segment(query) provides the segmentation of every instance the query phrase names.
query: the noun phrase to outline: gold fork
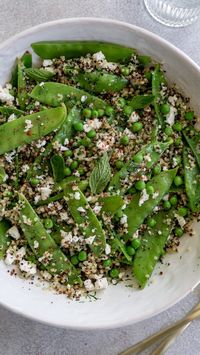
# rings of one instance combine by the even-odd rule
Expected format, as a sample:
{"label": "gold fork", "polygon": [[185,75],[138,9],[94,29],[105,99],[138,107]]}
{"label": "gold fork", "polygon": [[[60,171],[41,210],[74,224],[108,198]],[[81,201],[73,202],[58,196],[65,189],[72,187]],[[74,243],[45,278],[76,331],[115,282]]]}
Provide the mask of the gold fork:
{"label": "gold fork", "polygon": [[174,324],[165,328],[149,337],[121,352],[119,355],[134,355],[138,354],[157,342],[163,340],[159,347],[154,351],[153,350],[152,355],[159,355],[163,354],[175,340],[177,336],[181,334],[190,324],[193,320],[199,317],[200,317],[200,303],[198,303],[184,318],[178,321]]}

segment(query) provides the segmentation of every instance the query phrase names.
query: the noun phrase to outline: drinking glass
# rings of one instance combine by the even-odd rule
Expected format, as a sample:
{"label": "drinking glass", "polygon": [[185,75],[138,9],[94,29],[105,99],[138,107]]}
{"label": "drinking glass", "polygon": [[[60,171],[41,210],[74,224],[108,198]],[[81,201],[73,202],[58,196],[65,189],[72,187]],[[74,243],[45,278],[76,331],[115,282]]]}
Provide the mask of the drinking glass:
{"label": "drinking glass", "polygon": [[169,26],[178,27],[186,26],[196,21],[200,13],[200,0],[144,0],[145,5],[147,9],[153,18],[162,23]]}

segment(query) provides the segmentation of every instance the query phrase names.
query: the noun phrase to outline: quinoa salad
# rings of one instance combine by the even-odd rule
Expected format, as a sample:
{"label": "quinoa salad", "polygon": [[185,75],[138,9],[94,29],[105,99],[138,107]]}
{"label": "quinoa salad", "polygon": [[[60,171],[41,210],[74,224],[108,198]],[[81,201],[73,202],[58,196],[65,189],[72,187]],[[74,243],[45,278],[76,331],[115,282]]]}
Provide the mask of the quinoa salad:
{"label": "quinoa salad", "polygon": [[0,86],[0,259],[8,266],[11,275],[32,280],[36,277],[49,283],[52,289],[71,298],[78,299],[83,296],[95,295],[98,290],[106,289],[109,285],[128,280],[130,286],[135,287],[135,279],[139,288],[148,287],[154,268],[167,252],[177,252],[182,236],[187,232],[188,238],[193,235],[191,223],[194,218],[199,218],[200,206],[200,121],[190,106],[190,100],[182,95],[175,86],[167,83],[162,66],[147,55],[141,55],[134,49],[111,43],[65,41],[32,43],[32,49],[41,59],[39,67],[32,66],[32,54],[27,52],[17,59],[10,80],[4,87]]}

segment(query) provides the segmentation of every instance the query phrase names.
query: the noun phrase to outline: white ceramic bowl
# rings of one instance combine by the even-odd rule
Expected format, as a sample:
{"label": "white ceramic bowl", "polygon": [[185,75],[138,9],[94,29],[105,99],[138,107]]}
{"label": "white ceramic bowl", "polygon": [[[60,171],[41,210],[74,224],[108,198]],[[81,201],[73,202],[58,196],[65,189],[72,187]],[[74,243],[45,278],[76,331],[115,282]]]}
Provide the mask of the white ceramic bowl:
{"label": "white ceramic bowl", "polygon": [[[84,329],[112,328],[126,325],[140,321],[166,310],[185,296],[199,283],[200,275],[200,266],[199,259],[200,255],[199,230],[197,223],[195,223],[196,235],[192,238],[186,236],[182,238],[178,254],[169,255],[165,257],[164,265],[158,265],[152,278],[153,282],[142,291],[121,285],[111,286],[99,295],[100,299],[96,301],[86,301],[82,303],[74,301],[70,301],[64,296],[56,295],[49,291],[45,291],[37,285],[31,285],[29,281],[9,276],[4,264],[0,263],[0,303],[12,310],[30,318],[50,324],[69,328]],[[13,37],[0,45],[0,83],[4,84],[9,77],[15,58],[20,55],[26,50],[30,50],[30,44],[35,41],[48,40],[99,40],[117,43],[137,48],[142,53],[147,54],[159,61],[164,63],[168,78],[171,82],[175,82],[187,96],[191,97],[193,106],[200,112],[199,94],[200,70],[198,66],[182,52],[161,38],[141,28],[121,22],[96,18],[77,18],[56,21],[37,26]],[[157,275],[163,270],[163,276]]]}

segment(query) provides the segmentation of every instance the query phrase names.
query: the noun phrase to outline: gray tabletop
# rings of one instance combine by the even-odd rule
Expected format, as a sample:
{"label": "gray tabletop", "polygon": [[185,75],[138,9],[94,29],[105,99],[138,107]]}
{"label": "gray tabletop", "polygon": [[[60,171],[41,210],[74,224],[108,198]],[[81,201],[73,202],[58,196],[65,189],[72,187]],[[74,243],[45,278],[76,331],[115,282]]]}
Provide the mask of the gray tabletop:
{"label": "gray tabletop", "polygon": [[[121,350],[158,330],[163,326],[167,325],[183,316],[199,299],[200,287],[174,307],[167,311],[153,318],[138,324],[115,330],[83,332],[61,329],[40,324],[21,317],[12,313],[4,308],[0,307],[0,355],[80,355],[115,355]],[[145,11],[142,0],[28,0],[0,0],[0,42],[6,39],[14,34],[34,25],[44,22],[67,17],[95,16],[116,19],[129,22],[133,24],[138,25],[158,34],[171,42],[184,51],[200,65],[200,21],[186,28],[174,29],[166,27],[154,21]],[[196,320],[177,341],[175,345],[166,353],[169,355],[200,355],[200,324]]]}

